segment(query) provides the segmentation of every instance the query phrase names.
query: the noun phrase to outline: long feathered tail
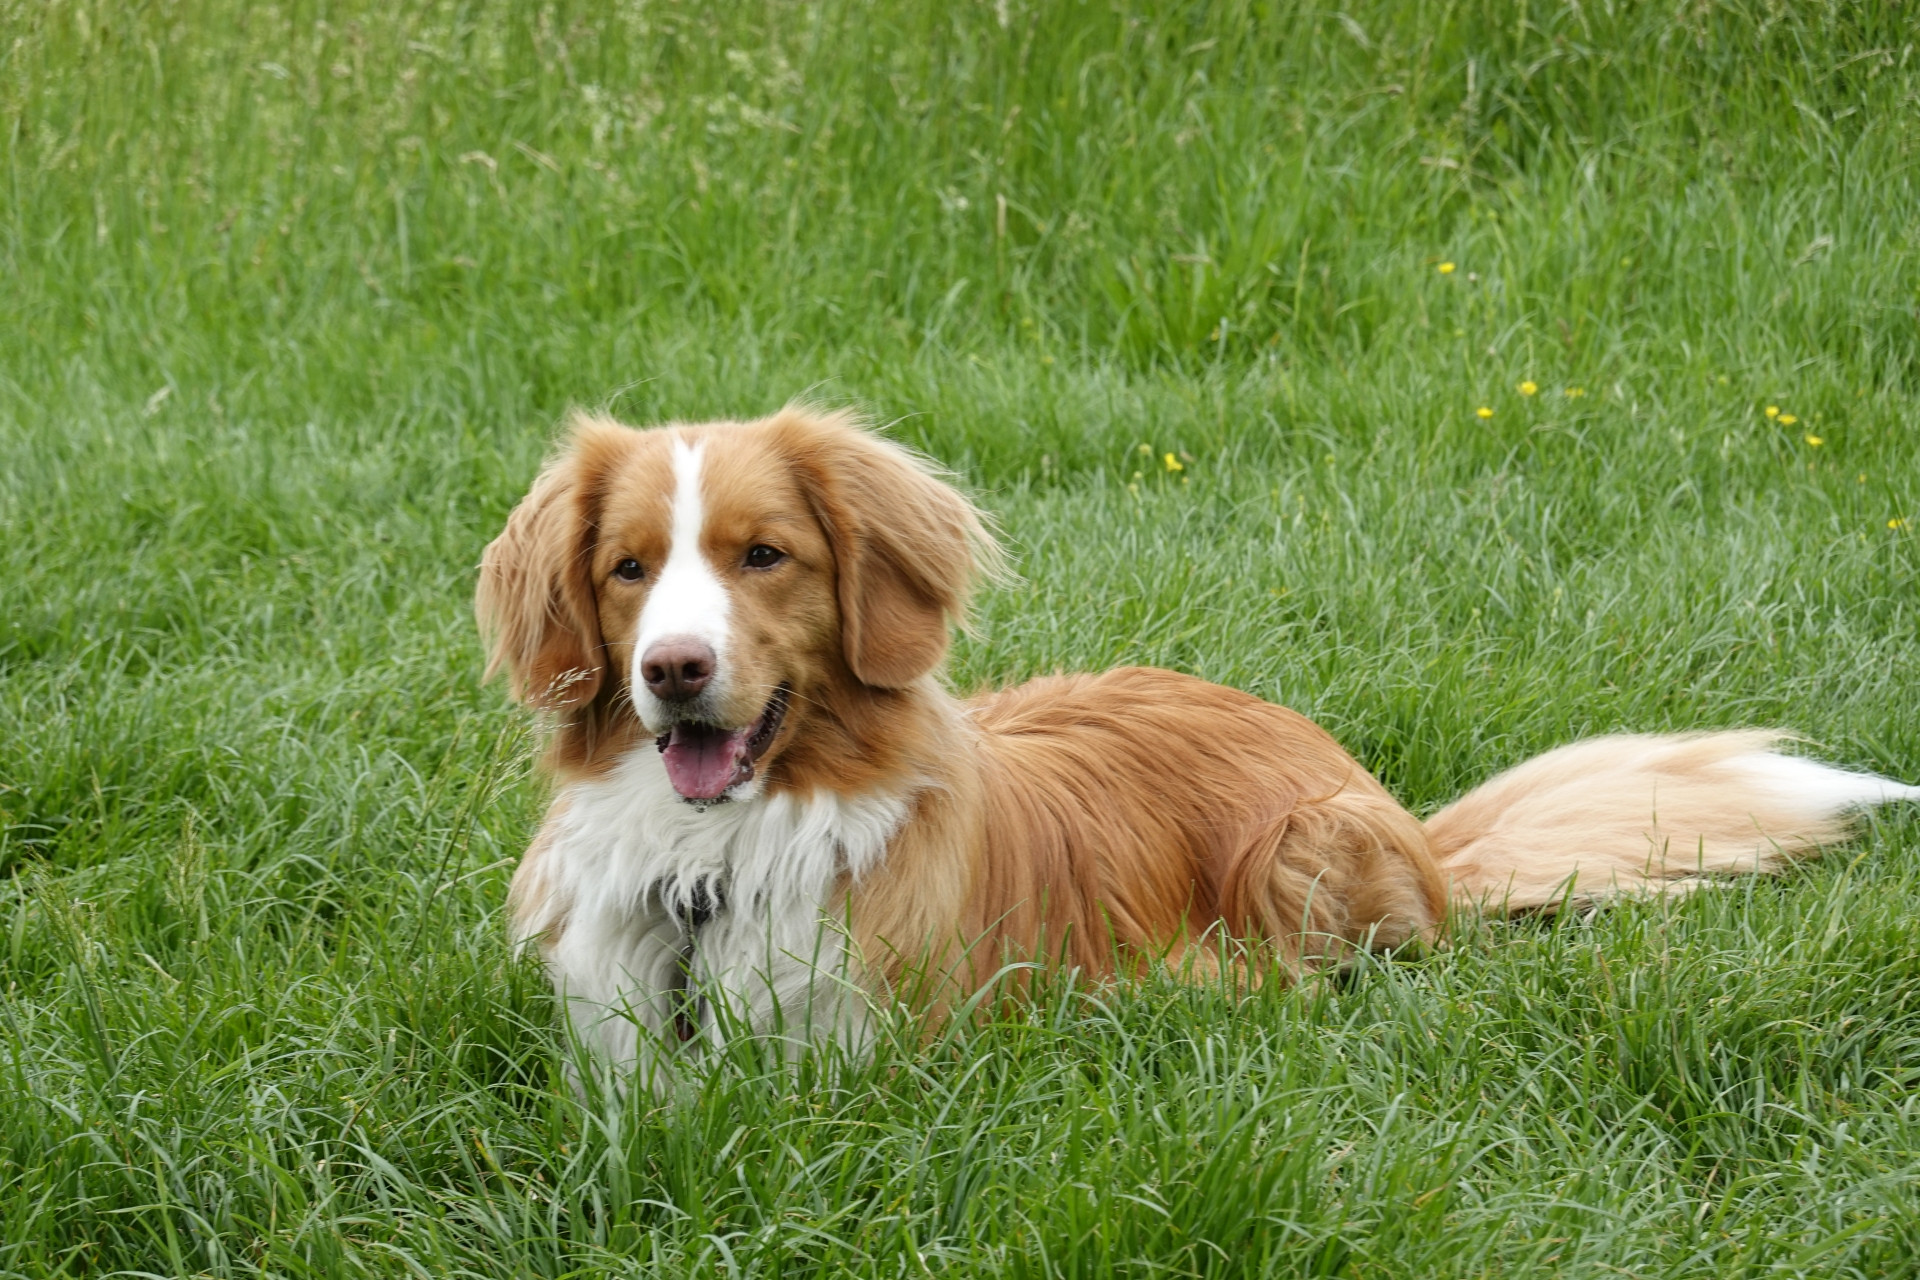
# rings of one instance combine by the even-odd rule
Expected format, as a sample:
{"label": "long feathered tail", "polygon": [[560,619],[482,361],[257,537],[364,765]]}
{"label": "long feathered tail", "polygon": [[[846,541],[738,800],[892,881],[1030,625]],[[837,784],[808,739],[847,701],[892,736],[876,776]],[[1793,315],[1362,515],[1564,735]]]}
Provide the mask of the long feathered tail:
{"label": "long feathered tail", "polygon": [[1689,889],[1725,876],[1770,873],[1847,835],[1855,811],[1896,800],[1920,800],[1920,789],[1874,775],[1847,771],[1776,751],[1788,735],[1766,729],[1686,735],[1622,735],[1591,739],[1551,751],[1496,777],[1433,816],[1426,824],[1431,846],[1459,904],[1506,913],[1652,891]]}

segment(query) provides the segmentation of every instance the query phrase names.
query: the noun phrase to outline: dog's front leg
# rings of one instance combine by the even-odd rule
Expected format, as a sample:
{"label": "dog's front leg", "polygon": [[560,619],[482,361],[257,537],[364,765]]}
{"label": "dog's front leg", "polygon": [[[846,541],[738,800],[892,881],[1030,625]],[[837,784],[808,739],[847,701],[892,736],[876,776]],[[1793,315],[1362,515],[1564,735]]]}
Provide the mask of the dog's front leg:
{"label": "dog's front leg", "polygon": [[573,1037],[598,1069],[618,1081],[633,1080],[659,1094],[667,1091],[672,1061],[680,1054],[688,995],[685,959],[685,933],[678,919],[658,908],[635,912],[577,912],[555,944],[545,950],[545,960],[557,991],[564,1001]]}

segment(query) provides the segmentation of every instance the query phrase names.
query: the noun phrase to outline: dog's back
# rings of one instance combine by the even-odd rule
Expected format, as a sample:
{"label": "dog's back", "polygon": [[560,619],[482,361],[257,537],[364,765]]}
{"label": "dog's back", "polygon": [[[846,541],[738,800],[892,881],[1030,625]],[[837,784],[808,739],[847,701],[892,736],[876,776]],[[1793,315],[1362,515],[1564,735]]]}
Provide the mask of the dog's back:
{"label": "dog's back", "polygon": [[1433,930],[1445,915],[1445,889],[1421,825],[1325,731],[1302,715],[1239,691],[1167,670],[1134,667],[1097,675],[1049,676],[971,703],[981,740],[985,830],[972,936],[1000,939],[993,953],[1039,950],[1097,972],[1109,970],[1116,947],[1162,955],[1177,953],[1223,926],[1233,935],[1268,939],[1287,964],[1339,955],[1354,941],[1390,946]]}
{"label": "dog's back", "polygon": [[1124,668],[1102,674],[1047,677],[972,700],[980,742],[984,828],[968,935],[992,958],[1062,959],[1099,974],[1125,953],[1178,958],[1202,938],[1221,935],[1263,941],[1286,970],[1339,960],[1357,947],[1390,947],[1439,934],[1449,904],[1502,914],[1653,891],[1686,890],[1728,875],[1769,873],[1846,835],[1853,809],[1920,796],[1919,789],[1776,752],[1784,734],[1762,731],[1597,737],[1547,754],[1492,779],[1421,824],[1324,730],[1303,715],[1237,691],[1163,669]]}

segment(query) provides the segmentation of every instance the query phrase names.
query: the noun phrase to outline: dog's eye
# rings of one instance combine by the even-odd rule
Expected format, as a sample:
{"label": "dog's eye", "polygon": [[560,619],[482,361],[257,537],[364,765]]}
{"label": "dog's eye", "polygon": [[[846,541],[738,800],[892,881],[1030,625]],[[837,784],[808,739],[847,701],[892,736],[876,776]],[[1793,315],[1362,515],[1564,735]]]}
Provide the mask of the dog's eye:
{"label": "dog's eye", "polygon": [[632,582],[640,580],[644,575],[644,569],[636,559],[630,558],[625,558],[616,565],[613,571],[616,577],[624,581]]}
{"label": "dog's eye", "polygon": [[785,553],[773,547],[763,544],[756,544],[746,553],[745,563],[748,568],[769,568],[785,558]]}

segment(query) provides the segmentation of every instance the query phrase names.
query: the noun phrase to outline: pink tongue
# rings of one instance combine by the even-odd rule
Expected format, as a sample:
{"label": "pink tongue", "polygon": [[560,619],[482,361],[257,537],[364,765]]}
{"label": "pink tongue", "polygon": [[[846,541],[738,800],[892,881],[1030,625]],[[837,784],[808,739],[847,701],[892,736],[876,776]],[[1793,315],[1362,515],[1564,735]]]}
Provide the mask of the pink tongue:
{"label": "pink tongue", "polygon": [[675,725],[662,755],[666,769],[677,794],[686,799],[716,799],[750,770],[747,746],[749,730],[730,732],[719,728],[692,724]]}

